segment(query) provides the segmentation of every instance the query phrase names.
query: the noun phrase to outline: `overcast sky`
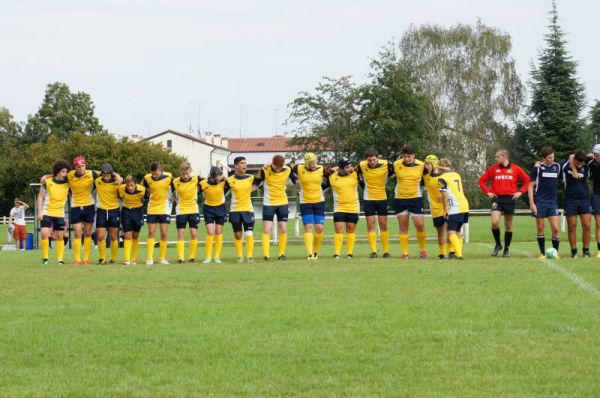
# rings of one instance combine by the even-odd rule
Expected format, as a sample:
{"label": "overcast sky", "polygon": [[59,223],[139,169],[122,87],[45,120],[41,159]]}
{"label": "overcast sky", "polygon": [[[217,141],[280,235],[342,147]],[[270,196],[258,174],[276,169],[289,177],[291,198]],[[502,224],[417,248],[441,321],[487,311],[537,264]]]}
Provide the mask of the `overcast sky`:
{"label": "overcast sky", "polygon": [[[37,111],[48,83],[58,81],[65,82],[75,91],[85,91],[92,96],[100,122],[113,133],[148,135],[168,129],[188,131],[191,118],[194,133],[200,123],[203,131],[208,129],[229,136],[239,136],[241,108],[241,132],[246,136],[267,136],[283,132],[287,105],[299,91],[312,89],[323,76],[353,75],[358,83],[365,81],[370,61],[390,39],[400,37],[410,24],[436,23],[448,26],[459,22],[473,24],[479,16],[484,24],[502,29],[512,35],[514,56],[523,81],[528,81],[529,63],[536,59],[547,29],[550,0],[509,0],[343,1],[307,0],[294,2],[262,0],[258,1],[127,0],[63,1],[0,0],[0,106],[6,106],[20,122]],[[599,48],[600,28],[600,2],[589,0],[558,0],[561,27],[567,32],[568,50],[579,64],[578,74],[585,86],[588,102],[600,98]]]}

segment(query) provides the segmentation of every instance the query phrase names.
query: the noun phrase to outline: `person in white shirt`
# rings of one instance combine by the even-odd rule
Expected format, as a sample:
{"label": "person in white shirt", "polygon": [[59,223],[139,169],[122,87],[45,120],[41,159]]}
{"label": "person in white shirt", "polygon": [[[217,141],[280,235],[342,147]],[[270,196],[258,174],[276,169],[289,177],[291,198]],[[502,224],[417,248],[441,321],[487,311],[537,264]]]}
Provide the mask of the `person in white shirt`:
{"label": "person in white shirt", "polygon": [[10,210],[10,214],[8,223],[10,227],[14,228],[14,238],[16,242],[16,246],[17,250],[23,251],[26,247],[27,231],[25,219],[25,212],[29,207],[29,205],[23,202],[18,198],[15,198],[15,206]]}

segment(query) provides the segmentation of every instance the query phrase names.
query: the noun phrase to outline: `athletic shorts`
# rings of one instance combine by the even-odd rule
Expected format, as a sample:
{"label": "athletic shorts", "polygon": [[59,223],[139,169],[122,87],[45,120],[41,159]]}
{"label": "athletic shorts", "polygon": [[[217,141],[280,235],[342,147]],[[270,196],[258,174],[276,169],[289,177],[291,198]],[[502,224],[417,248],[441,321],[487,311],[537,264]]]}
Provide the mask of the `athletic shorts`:
{"label": "athletic shorts", "polygon": [[374,215],[383,216],[388,216],[387,200],[363,200],[363,208],[365,216],[376,216]]}
{"label": "athletic shorts", "polygon": [[56,231],[59,230],[63,230],[65,226],[65,218],[63,217],[53,217],[45,215],[44,215],[40,225],[43,228],[51,228]]}
{"label": "athletic shorts", "polygon": [[141,229],[144,223],[143,211],[143,207],[129,209],[125,207],[121,209],[121,224],[124,232],[140,232]]}
{"label": "athletic shorts", "polygon": [[422,196],[421,198],[399,199],[394,199],[395,210],[395,214],[398,215],[406,214],[411,215],[424,215],[424,204]]}
{"label": "athletic shorts", "polygon": [[88,205],[90,206],[75,207],[71,208],[71,224],[75,224],[84,223],[93,224],[95,216],[96,211],[95,210],[95,205]]}
{"label": "athletic shorts", "polygon": [[16,240],[22,240],[27,239],[27,229],[26,225],[20,225],[14,224],[15,230],[14,228],[13,237]]}
{"label": "athletic shorts", "polygon": [[105,210],[98,208],[96,218],[96,228],[119,228],[120,224],[120,209]]}
{"label": "athletic shorts", "polygon": [[446,220],[444,216],[440,216],[438,217],[433,217],[433,224],[435,228],[439,228],[443,226],[446,222]]}
{"label": "athletic shorts", "polygon": [[359,215],[360,214],[356,213],[334,212],[333,219],[334,223],[340,222],[357,224],[357,223],[359,219]]}
{"label": "athletic shorts", "polygon": [[541,201],[535,203],[537,209],[537,213],[533,216],[536,218],[544,218],[549,217],[558,216],[558,203],[549,201],[547,202]]}
{"label": "athletic shorts", "polygon": [[513,215],[515,211],[515,201],[511,195],[502,195],[496,197],[492,199],[491,211],[499,211],[505,215]]}
{"label": "athletic shorts", "polygon": [[459,232],[464,224],[468,223],[469,213],[459,213],[457,214],[453,214],[448,216],[447,222],[448,226],[448,231],[452,231]]}
{"label": "athletic shorts", "polygon": [[188,224],[190,229],[197,229],[200,222],[200,217],[199,213],[191,213],[193,214],[188,214],[176,215],[176,229],[185,229]]}
{"label": "athletic shorts", "polygon": [[225,205],[214,206],[210,206],[204,205],[203,208],[203,213],[206,224],[210,224],[214,223],[219,225],[223,225],[225,223],[227,211]]}
{"label": "athletic shorts", "polygon": [[592,213],[596,215],[596,214],[600,214],[600,194],[593,194],[592,197],[591,201],[592,203]]}
{"label": "athletic shorts", "polygon": [[303,224],[305,225],[316,224],[323,225],[325,222],[325,202],[311,203],[306,203],[300,204],[300,212]]}
{"label": "athletic shorts", "polygon": [[248,231],[252,231],[254,226],[255,221],[253,212],[229,212],[229,220],[232,225],[234,232]]}
{"label": "athletic shorts", "polygon": [[146,218],[147,223],[150,224],[154,224],[158,223],[159,224],[169,224],[171,219],[170,215],[164,214],[156,215],[158,214],[148,214]]}
{"label": "athletic shorts", "polygon": [[585,198],[577,199],[565,198],[564,203],[564,212],[565,216],[573,216],[586,214],[590,214],[592,211],[591,207],[590,198],[586,196]]}
{"label": "athletic shorts", "polygon": [[278,222],[284,222],[288,221],[289,209],[287,203],[286,205],[270,206],[263,206],[263,212],[262,216],[264,221],[273,221],[276,214]]}

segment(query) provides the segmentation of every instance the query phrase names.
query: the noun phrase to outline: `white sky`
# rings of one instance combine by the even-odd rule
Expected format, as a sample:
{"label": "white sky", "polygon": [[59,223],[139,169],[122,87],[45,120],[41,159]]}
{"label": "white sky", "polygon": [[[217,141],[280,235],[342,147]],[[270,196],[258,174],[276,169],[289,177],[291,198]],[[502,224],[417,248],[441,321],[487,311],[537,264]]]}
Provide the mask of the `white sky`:
{"label": "white sky", "polygon": [[[192,109],[192,128],[196,131],[199,119],[203,131],[207,129],[230,136],[239,136],[241,106],[243,136],[266,136],[275,134],[277,118],[278,132],[282,134],[287,105],[300,91],[313,89],[323,76],[353,75],[357,82],[365,81],[370,59],[393,37],[400,37],[410,24],[437,24],[474,23],[478,17],[486,24],[507,31],[513,38],[513,55],[524,83],[528,80],[529,65],[543,45],[551,0],[427,0],[423,1],[349,0],[344,1],[308,0],[292,2],[264,0],[248,1],[216,0],[209,1],[177,0],[70,0],[58,1],[0,0],[0,106],[6,106],[20,122],[38,110],[47,83],[58,81],[65,82],[75,91],[85,91],[92,96],[100,122],[110,131],[119,134],[152,134],[169,128],[188,132]],[[560,25],[567,34],[569,52],[579,64],[578,74],[585,87],[589,102],[600,97],[599,53],[598,49],[600,2],[589,0],[558,0]]]}

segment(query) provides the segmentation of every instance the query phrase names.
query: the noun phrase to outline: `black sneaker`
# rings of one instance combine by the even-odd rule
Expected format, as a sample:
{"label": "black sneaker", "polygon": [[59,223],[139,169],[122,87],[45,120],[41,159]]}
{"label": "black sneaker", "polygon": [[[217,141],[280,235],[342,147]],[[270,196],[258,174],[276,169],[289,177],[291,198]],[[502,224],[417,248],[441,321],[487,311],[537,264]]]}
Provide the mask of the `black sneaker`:
{"label": "black sneaker", "polygon": [[353,255],[351,254],[347,254],[347,259],[353,259]]}
{"label": "black sneaker", "polygon": [[500,245],[496,245],[493,250],[491,254],[491,256],[496,257],[502,249],[502,246]]}
{"label": "black sneaker", "polygon": [[98,261],[98,265],[106,265],[106,261],[103,259],[99,259]]}
{"label": "black sneaker", "polygon": [[64,265],[66,263],[62,260],[60,260],[56,262],[58,263],[56,264],[60,265]]}
{"label": "black sneaker", "polygon": [[47,259],[43,259],[42,262],[43,265],[49,265],[49,260]]}
{"label": "black sneaker", "polygon": [[389,258],[391,257],[390,253],[386,253],[388,252],[384,253],[383,254],[383,258]]}
{"label": "black sneaker", "polygon": [[510,256],[509,249],[507,248],[505,248],[503,252],[503,257],[505,258],[509,258]]}
{"label": "black sneaker", "polygon": [[439,256],[438,254],[438,259],[443,260],[447,259],[446,258],[446,256],[442,254],[440,254]]}
{"label": "black sneaker", "polygon": [[286,255],[280,255],[278,258],[279,261],[287,260],[287,259]]}
{"label": "black sneaker", "polygon": [[188,260],[189,263],[193,263],[196,261],[194,260],[196,259],[192,258]]}
{"label": "black sneaker", "polygon": [[115,264],[116,262],[116,260],[112,259],[109,261],[109,264]]}
{"label": "black sneaker", "polygon": [[270,259],[270,257],[266,256],[264,256],[263,259],[265,261],[269,261]]}
{"label": "black sneaker", "polygon": [[370,253],[369,257],[370,259],[374,259],[378,257],[377,253],[375,252],[371,252],[373,253]]}
{"label": "black sneaker", "polygon": [[179,261],[178,259],[178,264],[184,264],[185,262],[185,261],[180,259]]}
{"label": "black sneaker", "polygon": [[583,257],[586,258],[590,258],[590,254],[589,249],[584,249],[583,252]]}
{"label": "black sneaker", "polygon": [[450,252],[448,256],[448,259],[453,259],[455,258],[455,254],[454,252]]}
{"label": "black sneaker", "polygon": [[316,252],[313,253],[314,260],[318,260],[318,253]]}
{"label": "black sneaker", "polygon": [[340,258],[340,256],[336,254],[334,254],[333,257],[333,259],[337,259],[336,260]]}

